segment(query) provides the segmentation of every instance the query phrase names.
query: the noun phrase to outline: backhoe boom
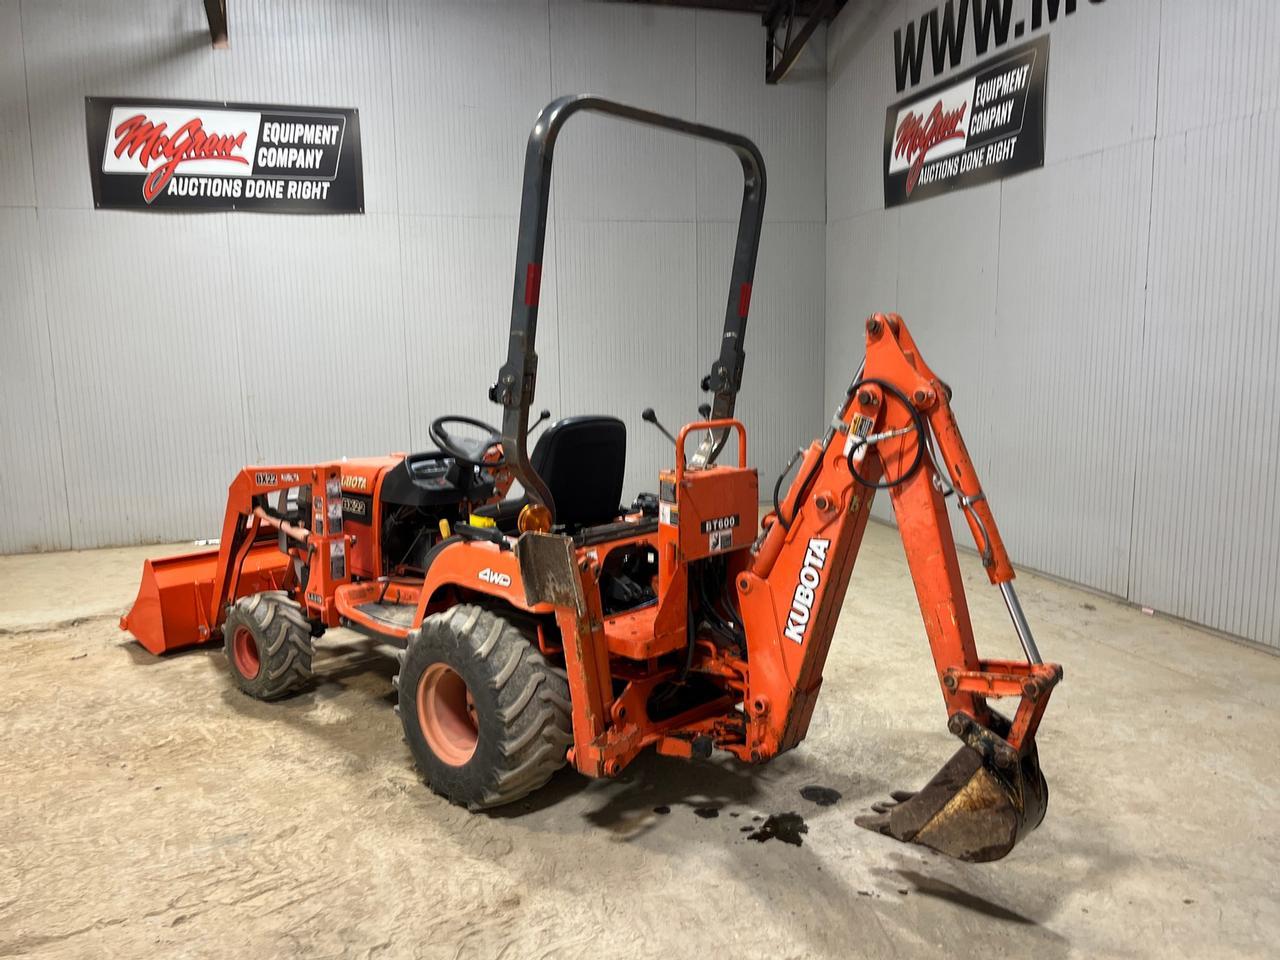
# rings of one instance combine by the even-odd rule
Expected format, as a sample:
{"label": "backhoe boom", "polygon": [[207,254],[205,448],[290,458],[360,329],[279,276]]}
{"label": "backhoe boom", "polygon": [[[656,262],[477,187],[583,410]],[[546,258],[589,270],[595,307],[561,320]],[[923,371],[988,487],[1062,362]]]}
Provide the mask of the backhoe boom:
{"label": "backhoe boom", "polygon": [[[790,748],[805,737],[833,633],[876,490],[888,489],[913,579],[951,731],[965,744],[927,789],[910,800],[882,810],[864,825],[968,859],[993,859],[1003,855],[1043,817],[1047,793],[1037,762],[1034,735],[1051,691],[1062,675],[1060,666],[1041,662],[1011,586],[1015,574],[950,406],[949,390],[925,364],[900,317],[877,315],[867,320],[866,361],[839,408],[831,430],[805,452],[789,491],[765,521],[766,530],[751,566],[737,580],[750,651],[749,712],[765,756]],[[1001,586],[1026,654],[1026,660],[983,660],[978,654],[946,504],[952,492],[965,514],[991,583]],[[988,699],[1018,697],[1012,722],[990,708]],[[773,636],[753,636],[752,625],[776,624]],[[975,831],[975,816],[986,825]]]}

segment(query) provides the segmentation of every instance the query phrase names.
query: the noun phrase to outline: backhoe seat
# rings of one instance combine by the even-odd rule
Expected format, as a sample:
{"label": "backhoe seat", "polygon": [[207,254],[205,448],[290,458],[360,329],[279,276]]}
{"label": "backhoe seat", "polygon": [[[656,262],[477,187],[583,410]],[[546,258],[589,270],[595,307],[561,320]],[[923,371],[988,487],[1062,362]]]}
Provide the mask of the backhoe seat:
{"label": "backhoe seat", "polygon": [[[555,523],[572,531],[613,521],[619,516],[625,468],[626,428],[622,420],[606,416],[577,416],[562,419],[547,428],[538,439],[530,458],[531,465],[549,489],[555,504]],[[474,514],[493,519],[503,531],[515,530],[520,510],[530,501],[524,495],[476,508]]]}

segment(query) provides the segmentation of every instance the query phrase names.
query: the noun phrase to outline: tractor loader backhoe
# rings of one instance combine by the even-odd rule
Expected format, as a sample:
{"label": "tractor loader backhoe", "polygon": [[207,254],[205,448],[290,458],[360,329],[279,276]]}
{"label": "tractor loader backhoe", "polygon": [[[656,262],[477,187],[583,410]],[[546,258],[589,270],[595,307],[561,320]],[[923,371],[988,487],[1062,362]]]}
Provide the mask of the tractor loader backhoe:
{"label": "tractor loader backhoe", "polygon": [[[747,429],[732,415],[745,367],[744,343],[766,188],[764,159],[744,136],[592,97],[562,97],[541,111],[527,145],[508,352],[489,397],[504,408],[501,429],[467,417],[439,416],[430,427],[437,451],[312,465],[244,468],[231,485],[219,550],[146,563],[137,602],[121,623],[155,654],[221,638],[232,677],[245,693],[268,701],[301,689],[311,679],[313,639],[327,627],[347,626],[400,646],[395,699],[409,750],[431,789],[472,810],[507,804],[539,788],[566,762],[590,777],[616,777],[643,749],[691,759],[719,750],[755,764],[799,745],[808,731],[833,635],[876,491],[887,491],[897,518],[956,752],[924,789],[876,804],[861,826],[966,860],[998,860],[1042,820],[1048,799],[1034,738],[1061,667],[1042,662],[1013,587],[1014,572],[951,410],[949,389],[926,364],[900,316],[877,314],[866,321],[864,359],[823,435],[798,455],[798,468],[756,531],[760,492],[756,470],[747,465]],[[537,368],[535,347],[553,147],[565,121],[585,110],[718,143],[732,151],[743,167],[743,200],[719,352],[701,385],[711,402],[673,437],[672,466],[659,472],[657,492],[621,506],[627,435],[623,421],[607,416],[566,416],[545,429],[528,451]],[[951,499],[964,513],[991,583],[1000,588],[1025,655],[1023,660],[987,660],[978,655],[946,506]],[[1001,697],[1017,701],[1007,715],[990,706]],[[736,437],[736,464],[717,462]]]}

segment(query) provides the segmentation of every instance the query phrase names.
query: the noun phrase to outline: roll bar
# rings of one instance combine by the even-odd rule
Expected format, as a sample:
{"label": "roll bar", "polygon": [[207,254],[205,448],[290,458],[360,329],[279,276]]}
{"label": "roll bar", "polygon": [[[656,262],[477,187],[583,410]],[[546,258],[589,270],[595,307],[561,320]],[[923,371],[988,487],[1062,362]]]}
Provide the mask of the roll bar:
{"label": "roll bar", "polygon": [[[544,505],[555,515],[555,506],[549,490],[530,465],[526,440],[530,408],[535,394],[537,359],[535,347],[540,289],[554,147],[561,126],[578,111],[595,112],[723,144],[736,154],[743,168],[744,190],[720,351],[701,387],[714,393],[710,420],[731,419],[742,377],[745,354],[743,344],[763,216],[767,180],[763,159],[756,145],[741,135],[588,95],[572,95],[555,99],[541,111],[530,133],[525,158],[508,355],[488,393],[491,400],[503,406],[502,441],[508,467],[532,500]],[[703,439],[692,461],[696,466],[712,463],[727,439],[726,429]]]}

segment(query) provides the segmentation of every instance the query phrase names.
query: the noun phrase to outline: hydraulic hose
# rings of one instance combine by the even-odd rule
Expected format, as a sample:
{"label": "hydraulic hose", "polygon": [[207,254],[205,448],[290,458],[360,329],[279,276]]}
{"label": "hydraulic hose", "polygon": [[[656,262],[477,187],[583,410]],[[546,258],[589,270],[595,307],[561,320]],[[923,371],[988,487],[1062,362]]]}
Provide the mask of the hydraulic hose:
{"label": "hydraulic hose", "polygon": [[796,506],[790,520],[783,516],[780,504],[780,489],[783,480],[797,460],[802,457],[804,450],[797,450],[775,482],[773,493],[773,504],[775,516],[784,529],[789,532],[799,505],[799,498],[810,483],[821,464],[822,460],[821,455],[816,459],[798,489]]}
{"label": "hydraulic hose", "polygon": [[854,480],[864,487],[874,490],[890,489],[910,479],[922,464],[928,433],[928,426],[921,413],[904,393],[892,384],[878,378],[862,378],[850,386],[850,394],[854,393],[861,387],[868,384],[877,386],[900,402],[909,413],[916,436],[915,455],[906,470],[896,478],[882,482],[868,481],[859,474],[854,464],[853,455],[867,443],[864,438],[850,445],[846,460],[849,471]]}

